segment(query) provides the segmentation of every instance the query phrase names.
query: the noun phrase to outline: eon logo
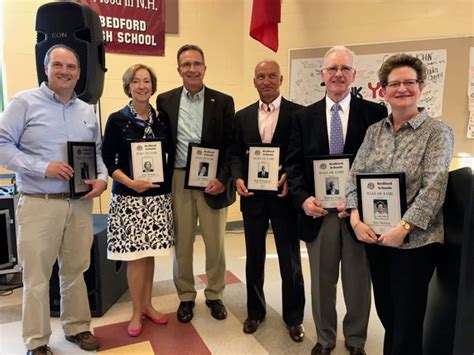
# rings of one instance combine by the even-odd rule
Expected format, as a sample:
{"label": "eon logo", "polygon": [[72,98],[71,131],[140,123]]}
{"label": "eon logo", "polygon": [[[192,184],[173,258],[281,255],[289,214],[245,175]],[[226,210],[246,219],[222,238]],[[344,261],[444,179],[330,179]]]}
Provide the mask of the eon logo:
{"label": "eon logo", "polygon": [[60,32],[56,33],[52,33],[51,36],[53,38],[65,38],[67,37],[67,33],[65,32]]}

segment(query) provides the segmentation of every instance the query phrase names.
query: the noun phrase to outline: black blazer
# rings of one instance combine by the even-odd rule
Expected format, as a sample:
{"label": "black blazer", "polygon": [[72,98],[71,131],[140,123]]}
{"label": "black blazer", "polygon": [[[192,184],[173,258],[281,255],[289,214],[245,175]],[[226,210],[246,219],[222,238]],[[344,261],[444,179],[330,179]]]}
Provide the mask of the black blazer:
{"label": "black blazer", "polygon": [[[232,147],[232,175],[234,180],[238,178],[247,179],[246,154],[246,145],[254,143],[262,143],[258,127],[258,102],[253,104],[237,112],[235,116],[235,136],[234,143]],[[278,120],[272,139],[272,144],[278,144],[280,147],[280,161],[284,162],[287,154],[291,121],[294,113],[304,107],[287,100],[282,97]],[[264,202],[263,198],[272,196],[279,200],[282,200],[273,193],[258,192],[254,196],[244,197],[240,199],[241,211],[249,213],[258,214],[264,206]],[[288,201],[289,208],[292,208],[290,199],[286,198]]]}
{"label": "black blazer", "polygon": [[[329,143],[326,120],[326,101],[325,98],[296,113],[293,123],[287,157],[285,164],[288,174],[288,183],[290,194],[296,207],[300,213],[299,221],[302,241],[313,241],[318,234],[324,218],[313,218],[306,215],[301,206],[308,197],[315,195],[314,187],[313,168],[311,157],[318,155],[329,155]],[[352,96],[351,98],[348,125],[343,154],[356,154],[363,141],[367,127],[387,116],[387,110],[385,106]]]}
{"label": "black blazer", "polygon": [[[215,146],[220,149],[218,170],[217,177],[222,184],[226,185],[226,189],[223,193],[214,196],[204,193],[206,201],[211,208],[218,209],[226,207],[232,204],[235,200],[235,189],[231,180],[230,161],[230,147],[233,141],[234,117],[235,111],[233,97],[206,87],[204,93],[203,128],[202,126],[201,144],[206,144]],[[159,95],[156,101],[160,111],[166,112],[169,118],[171,133],[171,144],[172,148],[168,158],[171,166],[174,167],[177,139],[177,134],[178,118],[180,98],[183,87],[179,87]]]}
{"label": "black blazer", "polygon": [[[126,176],[131,176],[129,160],[129,144],[126,139],[141,139],[144,134],[144,127],[140,126],[134,122],[134,118],[128,105],[119,111],[112,113],[109,117],[105,127],[102,148],[102,157],[111,177],[115,170],[120,169]],[[117,181],[113,179],[112,192],[115,194],[130,196],[154,196],[171,192],[171,172],[169,160],[163,165],[165,178],[164,182],[160,183],[160,188],[154,188],[138,193]],[[169,122],[165,113],[160,112],[157,118],[155,115],[152,127],[155,137],[164,140],[163,145],[164,152],[169,154],[170,148],[169,136],[170,138]]]}

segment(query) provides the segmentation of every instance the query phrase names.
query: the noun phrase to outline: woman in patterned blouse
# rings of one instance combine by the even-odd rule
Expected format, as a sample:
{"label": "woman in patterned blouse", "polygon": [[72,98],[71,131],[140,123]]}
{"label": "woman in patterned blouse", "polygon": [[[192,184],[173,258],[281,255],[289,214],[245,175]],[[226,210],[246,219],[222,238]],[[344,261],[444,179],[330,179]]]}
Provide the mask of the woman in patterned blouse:
{"label": "woman in patterned blouse", "polygon": [[[351,225],[358,239],[365,243],[371,271],[377,313],[385,329],[384,355],[422,355],[422,343],[423,323],[427,299],[428,286],[436,264],[438,249],[444,238],[442,210],[448,179],[448,168],[451,160],[454,140],[452,130],[442,121],[430,117],[426,109],[418,107],[418,102],[425,84],[427,70],[421,60],[405,54],[396,54],[387,59],[382,65],[378,73],[384,96],[391,109],[389,117],[371,126],[368,130],[351,169],[351,174],[346,191],[346,207],[351,209]],[[407,208],[398,225],[378,236],[368,225],[361,221],[357,208],[356,174],[361,173],[390,173],[405,172]]]}

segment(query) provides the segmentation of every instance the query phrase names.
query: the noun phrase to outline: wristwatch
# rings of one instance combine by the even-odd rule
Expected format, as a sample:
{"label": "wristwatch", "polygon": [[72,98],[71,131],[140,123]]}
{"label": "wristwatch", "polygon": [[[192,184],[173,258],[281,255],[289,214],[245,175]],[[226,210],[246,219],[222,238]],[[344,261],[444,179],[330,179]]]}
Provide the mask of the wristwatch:
{"label": "wristwatch", "polygon": [[406,231],[410,231],[412,229],[412,225],[409,223],[403,220],[402,221],[401,219],[400,224]]}

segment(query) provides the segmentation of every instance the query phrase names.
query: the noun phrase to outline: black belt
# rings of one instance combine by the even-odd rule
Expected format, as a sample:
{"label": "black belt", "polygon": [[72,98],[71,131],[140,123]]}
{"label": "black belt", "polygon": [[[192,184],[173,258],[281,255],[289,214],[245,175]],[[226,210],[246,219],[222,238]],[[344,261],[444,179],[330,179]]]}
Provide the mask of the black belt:
{"label": "black belt", "polygon": [[181,167],[177,168],[174,168],[174,170],[179,170],[186,171],[186,167]]}
{"label": "black belt", "polygon": [[47,199],[45,200],[52,199],[62,199],[60,200],[70,199],[70,194],[68,193],[54,193],[50,194],[36,193],[21,193],[24,195],[29,197]]}

